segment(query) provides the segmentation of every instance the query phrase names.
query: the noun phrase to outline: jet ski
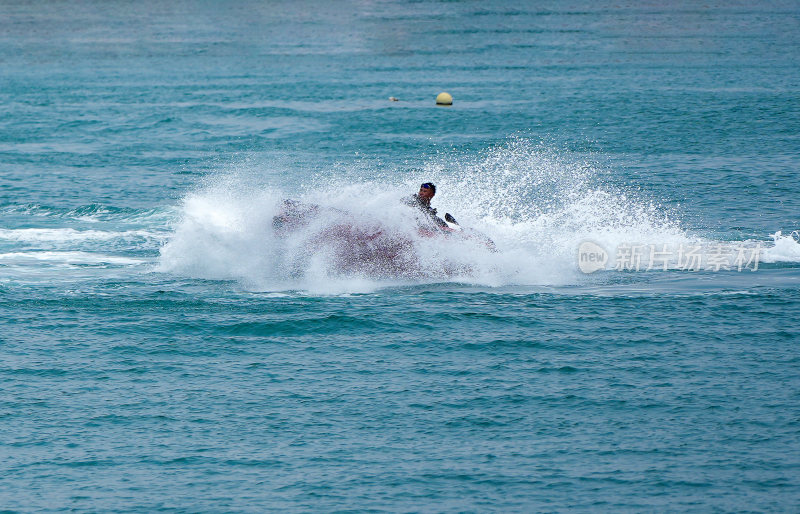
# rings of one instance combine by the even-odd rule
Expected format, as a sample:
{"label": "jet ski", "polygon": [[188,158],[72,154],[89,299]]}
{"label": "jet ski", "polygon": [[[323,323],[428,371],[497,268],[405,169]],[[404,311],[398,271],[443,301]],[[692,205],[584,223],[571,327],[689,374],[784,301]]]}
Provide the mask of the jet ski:
{"label": "jet ski", "polygon": [[[275,230],[281,232],[292,232],[307,226],[316,220],[324,216],[334,219],[349,217],[347,212],[342,210],[328,207],[324,208],[316,204],[304,203],[286,198],[282,203],[280,212],[273,219],[272,225]],[[487,236],[476,230],[461,226],[450,213],[446,213],[443,221],[437,217],[436,222],[432,222],[422,215],[418,221],[417,230],[420,236],[428,238],[449,237],[479,241],[493,252],[498,252],[495,243]],[[355,237],[362,237],[372,241],[381,234],[382,230],[344,230],[344,224],[331,232],[341,234],[348,231]]]}
{"label": "jet ski", "polygon": [[[347,211],[289,199],[282,201],[279,213],[273,217],[272,226],[277,236],[284,239],[301,238],[302,248],[292,254],[297,256],[291,266],[294,274],[300,273],[315,255],[326,255],[332,268],[341,273],[362,273],[370,276],[399,277],[425,274],[415,245],[420,243],[411,234],[390,230],[379,222],[360,219]],[[493,252],[497,251],[494,241],[479,232],[462,226],[448,212],[445,225],[434,223],[422,216],[418,218],[417,235],[426,240],[462,240],[480,243]],[[460,267],[446,266],[443,273],[450,275],[468,272]]]}

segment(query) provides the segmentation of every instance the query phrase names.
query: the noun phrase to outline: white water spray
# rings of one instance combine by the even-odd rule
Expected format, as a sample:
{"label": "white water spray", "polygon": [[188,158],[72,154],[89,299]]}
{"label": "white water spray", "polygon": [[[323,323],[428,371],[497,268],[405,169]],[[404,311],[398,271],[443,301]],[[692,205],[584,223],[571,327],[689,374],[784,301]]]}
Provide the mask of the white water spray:
{"label": "white water spray", "polygon": [[[593,241],[611,252],[623,244],[711,247],[715,242],[691,236],[656,203],[602,183],[597,169],[588,162],[576,162],[553,151],[522,140],[514,140],[475,158],[458,157],[430,161],[422,170],[390,176],[384,172],[362,173],[363,177],[315,177],[313,186],[293,195],[264,183],[254,183],[252,171],[223,174],[183,200],[182,218],[169,242],[162,249],[158,270],[199,278],[233,280],[252,290],[307,290],[315,292],[362,292],[389,285],[443,282],[478,284],[491,287],[509,285],[566,285],[587,280],[577,267],[577,249],[583,241]],[[474,240],[448,237],[426,238],[418,234],[414,211],[400,201],[428,180],[438,184],[433,204],[441,215],[450,211],[462,225],[491,236],[499,250],[496,254]],[[273,229],[273,219],[280,211],[283,199],[290,198],[319,206],[324,214],[299,230],[284,234]],[[800,244],[777,234],[775,248],[765,253],[764,262],[790,257],[800,261]],[[344,248],[319,235],[357,230],[360,238],[376,242]],[[373,259],[376,251],[386,253],[385,245],[405,245],[388,260]],[[613,253],[608,268],[614,265]]]}

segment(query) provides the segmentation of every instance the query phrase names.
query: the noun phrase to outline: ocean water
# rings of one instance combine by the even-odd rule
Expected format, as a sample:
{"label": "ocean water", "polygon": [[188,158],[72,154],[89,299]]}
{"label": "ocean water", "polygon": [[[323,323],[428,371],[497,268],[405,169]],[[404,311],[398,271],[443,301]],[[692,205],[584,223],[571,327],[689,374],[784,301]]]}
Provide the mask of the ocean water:
{"label": "ocean water", "polygon": [[[0,511],[260,512],[265,511],[796,511],[800,506],[800,71],[800,6],[795,2],[617,2],[252,2],[0,2]],[[427,180],[438,184],[433,206],[454,215],[465,230],[432,238],[419,234],[413,212],[399,202]],[[285,198],[320,206],[322,215],[289,231],[272,226]],[[450,108],[433,104],[441,90],[455,97]]]}

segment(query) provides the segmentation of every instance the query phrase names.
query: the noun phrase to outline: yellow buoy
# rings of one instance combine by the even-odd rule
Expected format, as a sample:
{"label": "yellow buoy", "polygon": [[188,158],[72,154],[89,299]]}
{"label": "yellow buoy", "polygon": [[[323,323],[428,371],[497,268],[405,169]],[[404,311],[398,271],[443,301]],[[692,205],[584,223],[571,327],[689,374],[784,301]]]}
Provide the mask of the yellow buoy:
{"label": "yellow buoy", "polygon": [[436,98],[436,104],[439,105],[452,105],[453,101],[452,97],[449,93],[445,92],[441,92]]}

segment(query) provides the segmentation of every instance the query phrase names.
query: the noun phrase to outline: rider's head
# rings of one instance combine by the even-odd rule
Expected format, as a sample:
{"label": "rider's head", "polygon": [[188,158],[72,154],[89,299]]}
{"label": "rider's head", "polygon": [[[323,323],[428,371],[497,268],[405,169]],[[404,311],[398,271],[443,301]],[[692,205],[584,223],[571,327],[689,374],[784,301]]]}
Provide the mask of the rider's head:
{"label": "rider's head", "polygon": [[427,182],[428,183],[423,183],[420,187],[418,195],[420,199],[430,201],[434,196],[436,191],[436,187],[433,183]]}

